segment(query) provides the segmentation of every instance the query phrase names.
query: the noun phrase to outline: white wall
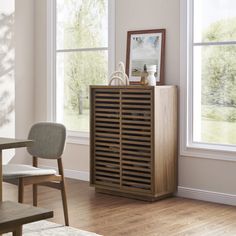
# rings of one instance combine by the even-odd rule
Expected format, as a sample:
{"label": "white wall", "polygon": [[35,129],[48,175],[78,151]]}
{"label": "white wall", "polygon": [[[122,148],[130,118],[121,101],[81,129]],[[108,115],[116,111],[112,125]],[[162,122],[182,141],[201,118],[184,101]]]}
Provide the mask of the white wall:
{"label": "white wall", "polygon": [[192,188],[210,191],[217,192],[232,194],[236,194],[236,187],[235,183],[236,173],[236,162],[226,161],[214,160],[198,158],[184,157],[179,158],[179,185],[188,188]]}
{"label": "white wall", "polygon": [[[180,31],[180,7],[179,0],[126,0],[116,0],[116,63],[121,60],[125,62],[126,52],[126,34],[128,30],[136,30],[162,28],[166,28],[166,49],[165,72],[165,80],[167,84],[172,84],[179,85],[180,80],[179,73],[180,49],[179,45]],[[234,184],[234,179],[236,179],[236,162],[222,161],[198,158],[179,157],[179,185],[185,188],[206,190],[211,191],[229,194],[236,194],[236,188]],[[36,24],[35,41],[36,79],[35,84],[36,93],[35,108],[36,120],[45,120],[46,118],[46,43],[46,25],[45,21],[46,17],[46,0],[36,0],[35,9]],[[83,172],[89,170],[89,147],[80,145],[68,144],[64,156],[64,165],[66,169],[74,170]],[[51,165],[49,162],[45,165]]]}
{"label": "white wall", "polygon": [[[15,0],[10,0],[8,1],[0,1],[0,38],[1,42],[0,47],[0,132],[1,136],[6,137],[15,137],[15,46],[14,48],[15,42],[14,26],[15,22]],[[3,164],[8,163],[12,158],[15,154],[15,150],[4,150],[4,155]]]}
{"label": "white wall", "polygon": [[179,0],[146,0],[148,1],[140,0],[116,0],[116,61],[118,62],[121,60],[125,62],[126,55],[126,51],[127,31],[133,30],[152,29],[157,29],[166,28],[166,49],[165,72],[165,80],[167,84],[172,84],[179,85],[179,28],[180,30],[179,21]]}
{"label": "white wall", "polygon": [[35,29],[35,42],[34,40],[35,46],[35,107],[34,111],[35,113],[35,117],[37,121],[45,121],[47,117],[47,79],[46,81],[47,75],[47,62],[46,58],[47,52],[47,37],[46,33],[47,23],[47,19],[46,0],[35,0],[35,25],[34,23]]}
{"label": "white wall", "polygon": [[[34,60],[35,56],[34,51],[34,1],[30,0],[21,0],[19,1],[15,1],[15,12],[16,16],[15,21],[15,40],[16,38],[15,51],[15,68],[16,90],[16,99],[15,103],[16,105],[16,137],[21,138],[25,138],[28,134],[29,128],[34,122],[34,109],[35,101],[34,103],[35,96],[34,89],[35,91],[34,80]],[[16,150],[17,156],[22,158],[15,158],[13,162],[17,162],[28,161],[26,153],[23,148],[22,150]]]}

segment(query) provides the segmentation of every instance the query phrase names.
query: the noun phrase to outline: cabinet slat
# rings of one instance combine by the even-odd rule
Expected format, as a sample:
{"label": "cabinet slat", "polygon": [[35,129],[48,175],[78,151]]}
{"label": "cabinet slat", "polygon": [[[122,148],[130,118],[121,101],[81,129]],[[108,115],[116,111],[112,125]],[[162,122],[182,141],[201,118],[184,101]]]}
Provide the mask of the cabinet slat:
{"label": "cabinet slat", "polygon": [[139,172],[142,172],[151,173],[151,169],[139,167],[133,166],[128,166],[124,165],[123,167],[122,165],[122,169],[127,170],[131,170]]}
{"label": "cabinet slat", "polygon": [[119,143],[120,139],[119,141],[119,138],[109,137],[110,138],[96,136],[95,139],[95,141],[100,141],[114,143]]}
{"label": "cabinet slat", "polygon": [[120,178],[120,175],[116,173],[113,173],[109,171],[103,171],[105,170],[101,171],[97,170],[96,172],[96,176],[101,176],[108,177],[108,178],[110,177],[113,178],[111,177]]}
{"label": "cabinet slat", "polygon": [[96,137],[110,137],[115,139],[115,138],[119,139],[119,134],[117,133],[113,133],[115,134],[111,133],[113,134],[109,133],[97,132],[95,132]]}
{"label": "cabinet slat", "polygon": [[131,134],[136,135],[134,134],[143,135],[151,135],[151,131],[142,131],[142,132],[134,130],[125,130],[127,129],[123,130],[125,129],[121,130],[123,131],[123,133],[127,134]]}
{"label": "cabinet slat", "polygon": [[114,114],[102,113],[96,112],[95,115],[95,117],[99,118],[103,117],[101,118],[114,118],[119,119],[119,114]]}
{"label": "cabinet slat", "polygon": [[[120,160],[115,158],[108,158],[104,157],[96,156],[96,160],[99,161],[114,162],[119,163],[120,163]],[[98,162],[100,163],[102,162]]]}
{"label": "cabinet slat", "polygon": [[143,161],[143,162],[147,161],[151,161],[151,157],[136,156],[134,156],[122,155],[122,159],[125,160],[130,160]]}
{"label": "cabinet slat", "polygon": [[122,170],[122,175],[126,175],[124,176],[128,175],[140,177],[141,176],[148,178],[151,178],[151,174],[149,173],[137,172],[136,170],[135,172],[131,170]]}
{"label": "cabinet slat", "polygon": [[95,182],[99,187],[99,185],[104,186],[108,186],[112,187],[117,188],[120,186],[120,183],[113,183],[101,181],[96,179]]}
{"label": "cabinet slat", "polygon": [[152,141],[151,140],[151,138],[149,137],[138,136],[134,136],[130,135],[122,134],[122,139],[125,140],[123,139],[128,140],[138,140],[143,141],[141,140],[148,142]]}
{"label": "cabinet slat", "polygon": [[112,108],[115,109],[113,108],[118,109],[120,106],[120,104],[114,103],[105,103],[99,102],[101,103],[97,102],[96,104],[96,108],[103,108],[104,107],[108,109],[110,108],[111,110]]}
{"label": "cabinet slat", "polygon": [[139,126],[141,125],[137,126],[139,125],[122,125],[122,129],[125,130],[140,130],[141,132],[144,131],[149,131],[150,132],[151,131],[151,127]]}
{"label": "cabinet slat", "polygon": [[150,185],[151,183],[151,179],[140,178],[136,177],[128,176],[125,175],[125,177],[123,174],[122,179],[122,180],[126,180],[130,181],[128,180],[134,181],[146,183]]}
{"label": "cabinet slat", "polygon": [[118,94],[119,96],[119,91],[118,90],[110,89],[108,88],[110,87],[106,87],[105,89],[100,88],[99,90],[99,88],[94,91],[94,92],[96,95],[100,94],[104,94],[102,93],[107,94]]}
{"label": "cabinet slat", "polygon": [[117,124],[119,121],[119,117],[111,118],[104,117],[100,118],[101,117],[95,117],[95,123],[97,121],[101,121],[106,122],[104,121],[108,122],[115,123]]}
{"label": "cabinet slat", "polygon": [[96,98],[96,104],[104,103],[105,104],[110,104],[108,105],[113,104],[118,104],[120,102],[119,98],[117,99],[113,98],[115,99],[111,99],[107,97],[105,98],[98,97],[100,98]]}
{"label": "cabinet slat", "polygon": [[150,101],[148,100],[141,100],[133,99],[135,100],[127,99],[121,99],[121,101],[122,103],[127,105],[128,104],[139,104],[144,105],[145,104],[150,105]]}
{"label": "cabinet slat", "polygon": [[123,144],[122,147],[123,150],[132,150],[130,151],[134,150],[141,151],[151,152],[151,151],[150,147],[147,147],[139,145],[133,145],[135,146],[131,145],[127,145]]}
{"label": "cabinet slat", "polygon": [[136,98],[150,100],[150,93],[141,94],[139,93],[122,93],[122,96],[124,99],[129,98],[133,98],[138,99]]}
{"label": "cabinet slat", "polygon": [[134,122],[137,120],[135,119],[142,120],[149,120],[152,118],[150,116],[136,115],[128,114],[130,115],[125,114],[127,115],[122,115],[122,121],[129,120],[133,119],[131,120]]}
{"label": "cabinet slat", "polygon": [[147,193],[145,194],[151,193],[151,189],[150,188],[144,189],[136,186],[132,187],[132,185],[126,185],[128,186],[123,185],[122,188],[123,189],[128,191],[132,193],[134,192],[135,194],[135,192],[144,193],[144,194]]}
{"label": "cabinet slat", "polygon": [[150,162],[146,162],[145,164],[145,162],[141,162],[131,161],[123,160],[122,163],[122,165],[126,166],[127,165],[135,166],[140,167],[147,167],[151,168],[151,166]]}
{"label": "cabinet slat", "polygon": [[120,169],[109,168],[107,167],[95,166],[95,169],[101,171],[108,171],[113,172],[120,173]]}
{"label": "cabinet slat", "polygon": [[111,169],[119,169],[119,164],[121,163],[117,163],[115,164],[111,161],[109,162],[105,161],[101,161],[97,160],[96,162],[96,166],[101,166]]}
{"label": "cabinet slat", "polygon": [[102,156],[113,157],[118,157],[121,155],[118,153],[105,152],[101,151],[95,151],[95,154],[98,159],[98,156]]}
{"label": "cabinet slat", "polygon": [[125,185],[123,184],[128,185],[129,185],[133,187],[141,188],[146,189],[150,189],[150,184],[141,183],[133,181],[128,181],[122,180],[122,184]]}
{"label": "cabinet slat", "polygon": [[125,96],[127,94],[136,94],[137,96],[146,95],[144,94],[149,94],[151,93],[151,89],[149,88],[136,88],[138,87],[130,89],[126,88],[121,90],[122,94],[122,96]]}
{"label": "cabinet slat", "polygon": [[106,177],[98,176],[96,174],[96,179],[99,180],[103,180],[113,182],[120,183],[120,179]]}
{"label": "cabinet slat", "polygon": [[150,122],[148,121],[144,121],[136,120],[135,123],[134,122],[133,120],[126,120],[122,119],[122,126],[126,124],[140,124],[138,125],[150,126]]}
{"label": "cabinet slat", "polygon": [[136,151],[122,150],[122,154],[131,154],[139,156],[146,156],[150,157],[150,153],[148,153],[140,151]]}
{"label": "cabinet slat", "polygon": [[105,128],[95,127],[95,131],[96,131],[100,132],[98,131],[103,132],[110,132],[111,134],[115,133],[119,133],[119,129],[117,128],[112,129],[110,128]]}
{"label": "cabinet slat", "polygon": [[99,146],[105,146],[110,148],[112,150],[115,146],[116,149],[120,147],[120,144],[110,143],[111,142],[106,143],[97,141],[94,143]]}
{"label": "cabinet slat", "polygon": [[135,145],[140,145],[145,146],[151,148],[150,142],[143,141],[142,139],[139,141],[128,140],[122,139],[122,143],[124,144]]}
{"label": "cabinet slat", "polygon": [[145,110],[147,109],[143,110],[137,109],[138,110],[131,109],[133,110],[129,109],[124,108],[126,109],[124,109],[123,107],[122,112],[123,113],[129,113],[138,114],[136,113],[141,114],[146,116],[150,116],[151,115],[151,111],[149,110]]}
{"label": "cabinet slat", "polygon": [[103,97],[107,97],[108,99],[111,98],[111,99],[115,97],[115,98],[119,98],[120,96],[120,94],[119,93],[115,93],[109,94],[111,93],[100,92],[102,93],[96,93],[95,97],[98,98]]}
{"label": "cabinet slat", "polygon": [[116,111],[114,108],[114,107],[107,106],[103,108],[99,108],[99,105],[98,108],[96,106],[96,113],[100,112],[101,113],[107,113],[105,112],[112,113],[119,113],[119,112],[118,108]]}
{"label": "cabinet slat", "polygon": [[145,104],[145,107],[140,107],[140,105],[134,104],[122,104],[122,109],[125,109],[123,108],[128,109],[132,109],[130,110],[134,109],[149,110],[151,109],[151,106],[147,104]]}

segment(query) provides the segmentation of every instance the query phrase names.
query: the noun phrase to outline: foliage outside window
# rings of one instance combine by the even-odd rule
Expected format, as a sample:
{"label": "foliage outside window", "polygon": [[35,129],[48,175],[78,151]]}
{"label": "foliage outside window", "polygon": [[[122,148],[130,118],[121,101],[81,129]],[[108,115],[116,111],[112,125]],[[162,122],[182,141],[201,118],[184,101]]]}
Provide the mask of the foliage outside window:
{"label": "foliage outside window", "polygon": [[236,0],[192,0],[193,33],[190,51],[193,54],[191,59],[193,64],[192,71],[192,86],[193,104],[192,113],[193,111],[192,121],[193,133],[192,138],[193,142],[229,145],[236,145]]}
{"label": "foliage outside window", "polygon": [[83,131],[87,132],[89,129],[89,85],[106,84],[108,71],[108,0],[57,0],[56,3],[56,87],[56,117],[57,121],[63,122],[66,126],[68,130],[75,131]]}

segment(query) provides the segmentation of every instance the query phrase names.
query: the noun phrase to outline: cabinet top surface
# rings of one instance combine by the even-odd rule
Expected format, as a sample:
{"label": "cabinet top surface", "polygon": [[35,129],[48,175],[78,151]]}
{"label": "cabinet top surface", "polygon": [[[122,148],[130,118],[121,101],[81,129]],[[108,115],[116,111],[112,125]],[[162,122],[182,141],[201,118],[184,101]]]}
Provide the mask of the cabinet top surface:
{"label": "cabinet top surface", "polygon": [[157,88],[161,88],[159,89],[164,88],[162,89],[167,88],[175,88],[178,86],[174,85],[168,85],[152,86],[147,86],[137,85],[121,86],[116,86],[100,85],[91,85],[90,88],[93,89],[141,89],[139,90],[143,89],[150,90]]}

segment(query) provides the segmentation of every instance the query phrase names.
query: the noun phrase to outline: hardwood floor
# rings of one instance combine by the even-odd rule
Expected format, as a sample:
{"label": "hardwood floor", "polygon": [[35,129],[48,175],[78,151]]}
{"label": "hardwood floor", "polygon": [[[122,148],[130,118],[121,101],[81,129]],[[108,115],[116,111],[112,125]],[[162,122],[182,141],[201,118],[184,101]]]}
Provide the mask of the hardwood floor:
{"label": "hardwood floor", "polygon": [[[236,235],[236,207],[186,199],[175,197],[152,203],[108,195],[95,193],[94,188],[89,187],[89,183],[81,181],[67,179],[67,190],[69,210],[70,225],[77,228],[98,233],[105,236],[115,236],[119,235],[136,236],[193,236],[232,236]],[[54,218],[51,220],[58,223],[64,224],[63,213],[61,198],[59,191],[43,187],[39,187],[39,206],[54,210]],[[4,184],[4,200],[17,200],[17,188],[12,185]],[[25,196],[25,203],[31,203],[32,199],[31,188],[26,187]]]}

